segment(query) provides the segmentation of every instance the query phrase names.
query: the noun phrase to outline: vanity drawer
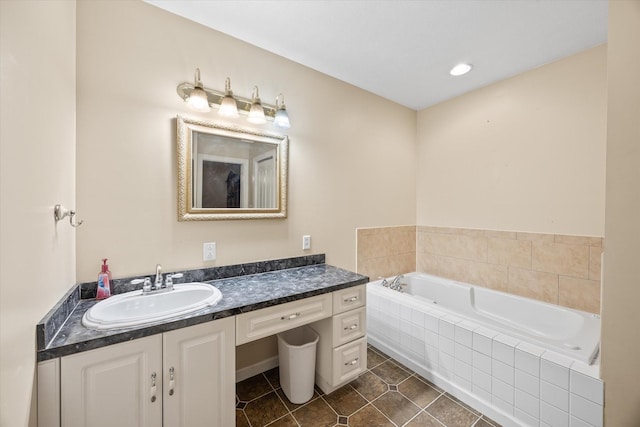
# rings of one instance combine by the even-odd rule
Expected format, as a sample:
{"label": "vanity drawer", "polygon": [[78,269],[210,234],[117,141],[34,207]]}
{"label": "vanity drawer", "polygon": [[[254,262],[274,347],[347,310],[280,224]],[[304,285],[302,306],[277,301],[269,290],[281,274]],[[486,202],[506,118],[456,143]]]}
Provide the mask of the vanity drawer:
{"label": "vanity drawer", "polygon": [[333,347],[337,347],[364,336],[366,329],[366,307],[361,307],[361,308],[353,310],[340,314],[336,315],[332,318],[333,340]]}
{"label": "vanity drawer", "polygon": [[366,370],[367,362],[367,345],[366,338],[364,337],[348,344],[338,347],[333,350],[333,385],[341,384],[353,379]]}
{"label": "vanity drawer", "polygon": [[329,317],[332,315],[332,293],[312,297],[241,314],[236,316],[236,346],[261,338]]}
{"label": "vanity drawer", "polygon": [[333,313],[337,314],[360,307],[365,306],[366,290],[366,285],[360,285],[333,292]]}

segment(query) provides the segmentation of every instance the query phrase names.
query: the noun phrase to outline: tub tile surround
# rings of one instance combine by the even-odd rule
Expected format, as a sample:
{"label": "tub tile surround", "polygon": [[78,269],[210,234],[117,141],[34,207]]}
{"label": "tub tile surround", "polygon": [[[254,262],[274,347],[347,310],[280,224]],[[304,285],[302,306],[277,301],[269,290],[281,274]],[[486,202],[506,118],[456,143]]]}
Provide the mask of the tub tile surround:
{"label": "tub tile surround", "polygon": [[474,229],[424,226],[400,226],[357,229],[357,271],[372,278],[388,277],[415,271],[427,273],[476,285],[593,313],[600,314],[600,282],[603,241],[601,237]]}
{"label": "tub tile surround", "polygon": [[[598,427],[603,426],[603,382],[598,378],[599,370],[597,365],[589,365],[489,329],[475,325],[430,307],[416,306],[405,307],[384,289],[380,289],[386,292],[367,292],[368,339],[370,343],[430,381],[506,426],[529,425],[572,426],[576,425]],[[415,329],[422,330],[423,334],[416,333]],[[400,316],[408,310],[408,314]]]}
{"label": "tub tile surround", "polygon": [[357,238],[357,271],[373,279],[380,277],[387,277],[416,271],[416,226],[396,226],[392,227],[360,228],[356,230]]}
{"label": "tub tile surround", "polygon": [[[223,299],[216,305],[178,319],[140,327],[125,328],[109,331],[96,331],[85,328],[81,323],[82,316],[92,306],[98,302],[94,299],[80,299],[82,285],[74,286],[63,298],[43,319],[37,326],[37,359],[41,361],[172,330],[243,313],[279,304],[338,290],[367,282],[367,277],[325,264],[323,254],[314,256],[262,262],[187,272],[180,282],[196,280],[207,281],[222,291]],[[128,283],[131,279],[120,279]],[[242,271],[246,274],[233,274]],[[225,277],[216,279],[210,277]]]}

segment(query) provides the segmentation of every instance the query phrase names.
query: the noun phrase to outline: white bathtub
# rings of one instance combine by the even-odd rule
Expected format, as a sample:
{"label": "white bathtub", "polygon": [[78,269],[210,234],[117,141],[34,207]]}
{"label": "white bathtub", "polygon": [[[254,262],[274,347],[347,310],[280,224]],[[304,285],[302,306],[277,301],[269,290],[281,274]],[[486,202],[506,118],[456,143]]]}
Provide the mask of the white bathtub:
{"label": "white bathtub", "polygon": [[[593,363],[599,353],[600,316],[422,273],[408,273],[401,280],[403,293],[382,286],[381,280],[367,284],[367,330],[369,342],[458,397],[505,425],[561,425],[565,416],[568,425],[578,419],[594,426],[601,426],[602,402],[602,383],[599,379],[599,367]],[[586,414],[571,412],[583,410],[580,405],[565,405],[565,399],[583,399],[596,419],[585,420]],[[583,384],[590,384],[588,394]]]}

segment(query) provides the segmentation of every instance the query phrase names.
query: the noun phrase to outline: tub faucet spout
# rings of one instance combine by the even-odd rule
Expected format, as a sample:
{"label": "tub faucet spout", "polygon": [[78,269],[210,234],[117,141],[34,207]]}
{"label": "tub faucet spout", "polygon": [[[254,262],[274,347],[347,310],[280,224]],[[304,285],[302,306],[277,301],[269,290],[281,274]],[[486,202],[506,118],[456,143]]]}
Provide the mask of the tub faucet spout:
{"label": "tub faucet spout", "polygon": [[404,275],[400,274],[401,275],[396,276],[391,283],[390,288],[396,290],[402,289],[401,288],[400,279],[404,278]]}

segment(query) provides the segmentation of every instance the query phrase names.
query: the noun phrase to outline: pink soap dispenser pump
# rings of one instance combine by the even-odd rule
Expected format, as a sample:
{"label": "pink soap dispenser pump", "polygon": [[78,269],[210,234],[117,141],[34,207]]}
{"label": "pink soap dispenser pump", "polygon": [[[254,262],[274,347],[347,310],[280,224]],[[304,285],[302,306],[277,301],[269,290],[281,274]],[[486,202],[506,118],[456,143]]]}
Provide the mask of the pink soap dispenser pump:
{"label": "pink soap dispenser pump", "polygon": [[110,285],[110,273],[108,269],[108,265],[106,263],[107,259],[103,259],[103,264],[101,270],[101,272],[98,277],[97,290],[96,299],[99,300],[107,298],[111,296]]}

